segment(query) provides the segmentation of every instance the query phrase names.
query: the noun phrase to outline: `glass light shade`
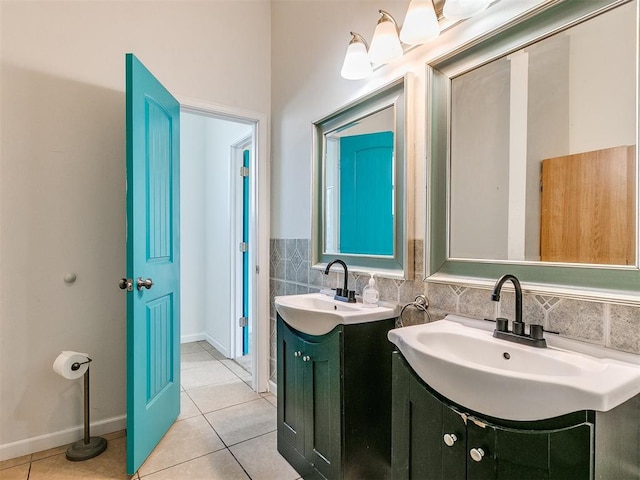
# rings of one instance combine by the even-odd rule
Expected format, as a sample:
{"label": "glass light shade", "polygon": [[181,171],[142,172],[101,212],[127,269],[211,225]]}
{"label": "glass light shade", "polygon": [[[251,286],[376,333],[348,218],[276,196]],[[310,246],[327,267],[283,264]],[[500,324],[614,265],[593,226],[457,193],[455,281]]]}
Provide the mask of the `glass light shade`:
{"label": "glass light shade", "polygon": [[346,79],[351,80],[355,80],[365,78],[372,74],[373,70],[367,51],[366,45],[359,35],[352,33],[353,37],[347,49],[343,65],[341,71],[341,76]]}
{"label": "glass light shade", "polygon": [[460,20],[471,17],[480,13],[486,9],[492,0],[446,0],[443,10],[443,14],[447,19],[454,20]]}
{"label": "glass light shade", "polygon": [[381,11],[382,16],[375,29],[374,34],[369,51],[369,60],[375,65],[381,65],[389,62],[397,58],[403,57],[403,50],[398,35],[397,25],[390,15],[385,12]]}
{"label": "glass light shade", "polygon": [[416,45],[424,43],[437,37],[441,31],[433,5],[432,0],[412,0],[409,6],[400,34],[400,40],[404,43],[410,45]]}

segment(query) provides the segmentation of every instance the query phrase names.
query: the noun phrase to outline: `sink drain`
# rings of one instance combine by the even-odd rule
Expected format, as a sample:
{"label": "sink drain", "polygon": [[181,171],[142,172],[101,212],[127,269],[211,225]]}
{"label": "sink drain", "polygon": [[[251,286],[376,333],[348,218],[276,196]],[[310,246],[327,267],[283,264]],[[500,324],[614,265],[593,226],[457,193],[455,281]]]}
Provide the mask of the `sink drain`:
{"label": "sink drain", "polygon": [[503,354],[503,358],[507,360],[508,360],[512,357],[511,356],[508,352],[504,352]]}

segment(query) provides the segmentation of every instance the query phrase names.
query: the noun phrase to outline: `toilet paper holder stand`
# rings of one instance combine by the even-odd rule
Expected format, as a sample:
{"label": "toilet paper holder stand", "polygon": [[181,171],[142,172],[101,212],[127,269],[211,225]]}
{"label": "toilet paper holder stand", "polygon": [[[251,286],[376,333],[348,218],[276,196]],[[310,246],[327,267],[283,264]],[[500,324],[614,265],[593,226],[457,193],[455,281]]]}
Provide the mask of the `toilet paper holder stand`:
{"label": "toilet paper holder stand", "polygon": [[[66,458],[71,461],[81,461],[96,457],[106,450],[107,446],[107,440],[102,437],[91,437],[90,432],[90,419],[89,415],[90,407],[90,391],[89,387],[90,383],[90,364],[84,375],[84,438],[72,444],[66,451]],[[83,365],[92,363],[92,358],[88,357],[85,362],[76,362],[71,365],[72,371],[77,371]]]}

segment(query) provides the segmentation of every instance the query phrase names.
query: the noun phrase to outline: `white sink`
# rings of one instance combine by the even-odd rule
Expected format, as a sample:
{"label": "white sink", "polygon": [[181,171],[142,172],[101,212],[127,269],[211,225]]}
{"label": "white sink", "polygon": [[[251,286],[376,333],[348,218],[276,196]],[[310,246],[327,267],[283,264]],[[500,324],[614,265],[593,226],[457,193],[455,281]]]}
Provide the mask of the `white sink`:
{"label": "white sink", "polygon": [[298,331],[312,335],[324,335],[340,324],[356,324],[397,317],[399,312],[398,306],[391,304],[381,304],[377,307],[363,307],[362,303],[348,303],[336,300],[322,293],[312,293],[307,294],[280,296],[275,297],[275,303],[276,309],[285,322]]}
{"label": "white sink", "polygon": [[448,316],[442,321],[390,330],[388,339],[394,343],[418,376],[439,393],[456,403],[482,414],[510,420],[537,420],[549,418],[580,410],[608,411],[640,393],[640,361],[638,356],[613,351],[597,346],[561,338],[551,334],[545,334],[548,348],[536,348],[497,339],[492,336],[493,323],[468,319],[456,316]]}

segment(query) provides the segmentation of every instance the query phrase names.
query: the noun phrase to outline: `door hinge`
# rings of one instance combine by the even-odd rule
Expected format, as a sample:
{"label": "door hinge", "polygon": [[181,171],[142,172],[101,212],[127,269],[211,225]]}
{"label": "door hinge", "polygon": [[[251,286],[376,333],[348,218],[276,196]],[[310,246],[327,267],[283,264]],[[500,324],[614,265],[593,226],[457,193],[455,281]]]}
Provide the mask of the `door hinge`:
{"label": "door hinge", "polygon": [[247,252],[248,250],[248,242],[240,242],[239,244],[239,248],[240,252]]}
{"label": "door hinge", "polygon": [[243,177],[248,177],[249,175],[249,168],[244,166],[240,167],[240,176]]}
{"label": "door hinge", "polygon": [[248,326],[248,318],[243,316],[239,318],[239,327],[244,327]]}

